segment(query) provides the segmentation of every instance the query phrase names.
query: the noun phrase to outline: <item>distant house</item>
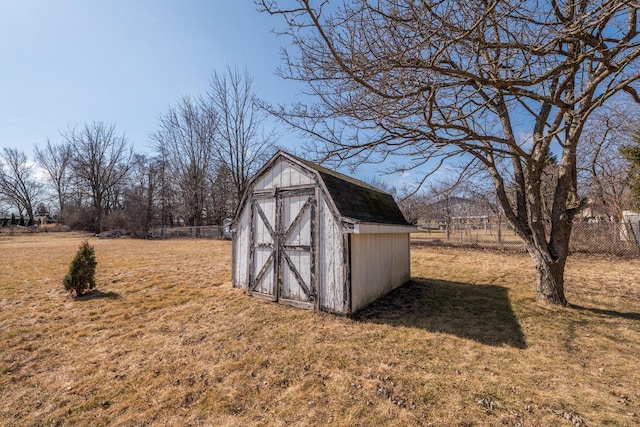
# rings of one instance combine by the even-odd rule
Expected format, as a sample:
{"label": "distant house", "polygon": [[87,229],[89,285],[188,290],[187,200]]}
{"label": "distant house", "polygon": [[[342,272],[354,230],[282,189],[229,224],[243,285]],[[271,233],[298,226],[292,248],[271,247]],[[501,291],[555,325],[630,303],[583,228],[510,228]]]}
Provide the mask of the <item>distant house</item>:
{"label": "distant house", "polygon": [[362,182],[284,152],[278,152],[251,180],[241,201],[233,222],[233,259],[232,280],[234,286],[246,290],[257,297],[305,308],[342,314],[351,314],[410,279],[410,249],[409,234],[416,228],[408,224],[392,196]]}
{"label": "distant house", "polygon": [[625,232],[624,236],[621,236],[621,240],[626,240],[637,241],[637,243],[640,247],[640,213],[633,211],[627,210],[623,211],[623,215],[624,221],[627,226],[624,230]]}
{"label": "distant house", "polygon": [[40,225],[49,224],[55,222],[50,214],[46,213],[42,215],[38,214],[34,215],[34,224]]}
{"label": "distant house", "polygon": [[577,221],[592,223],[610,222],[615,220],[614,218],[609,216],[605,210],[600,204],[595,202],[590,196],[586,205],[578,214],[575,219]]}
{"label": "distant house", "polygon": [[495,214],[487,207],[486,203],[481,202],[471,199],[459,197],[447,197],[435,202],[427,205],[425,209],[425,214],[418,221],[418,227],[425,229],[436,229],[443,230],[452,225],[477,226],[484,226]]}

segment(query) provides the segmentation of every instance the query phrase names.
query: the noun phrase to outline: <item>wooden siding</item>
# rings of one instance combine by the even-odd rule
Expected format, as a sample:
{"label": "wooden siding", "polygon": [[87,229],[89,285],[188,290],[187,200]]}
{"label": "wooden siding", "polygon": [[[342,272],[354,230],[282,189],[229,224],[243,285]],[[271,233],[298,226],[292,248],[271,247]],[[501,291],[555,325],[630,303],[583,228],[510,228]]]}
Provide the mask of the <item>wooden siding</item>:
{"label": "wooden siding", "polygon": [[239,225],[236,229],[233,239],[233,286],[244,289],[248,289],[249,278],[248,277],[249,267],[248,267],[250,248],[250,228],[249,224],[250,218],[250,209],[244,209],[241,214],[239,220]]}
{"label": "wooden siding", "polygon": [[283,160],[277,162],[270,168],[264,172],[263,176],[258,179],[254,186],[254,190],[262,190],[289,187],[295,186],[315,184],[313,176],[308,172],[304,172],[301,168],[297,167]]}
{"label": "wooden siding", "polygon": [[[342,314],[354,312],[403,283],[409,280],[409,233],[381,234],[392,229],[386,223],[368,225],[341,214],[318,172],[285,155],[281,155],[265,165],[253,179],[235,218],[233,250],[233,285],[249,291],[256,296],[302,307]],[[344,196],[343,203],[359,203]],[[403,231],[394,226],[393,233]],[[368,231],[372,234],[356,234]]]}
{"label": "wooden siding", "polygon": [[351,311],[354,312],[406,282],[410,279],[410,257],[409,234],[365,234],[361,235],[351,234]]}
{"label": "wooden siding", "polygon": [[320,231],[319,248],[319,273],[320,307],[321,311],[326,311],[345,314],[348,310],[345,299],[344,279],[343,268],[343,237],[340,225],[334,216],[324,197],[320,195],[319,200],[319,227]]}

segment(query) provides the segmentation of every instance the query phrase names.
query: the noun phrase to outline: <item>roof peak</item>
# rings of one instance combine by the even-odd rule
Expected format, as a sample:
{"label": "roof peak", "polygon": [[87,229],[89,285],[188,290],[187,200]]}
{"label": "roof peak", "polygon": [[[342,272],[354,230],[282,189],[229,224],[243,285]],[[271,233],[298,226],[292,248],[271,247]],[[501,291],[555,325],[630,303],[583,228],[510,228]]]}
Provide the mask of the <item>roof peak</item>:
{"label": "roof peak", "polygon": [[350,183],[365,188],[369,190],[378,192],[387,195],[391,194],[387,192],[375,187],[374,186],[356,178],[352,177],[330,169],[323,166],[319,164],[282,150],[279,150],[277,154],[282,154],[300,162],[309,167],[319,172],[321,172]]}
{"label": "roof peak", "polygon": [[394,224],[399,225],[408,225],[408,224],[392,195],[374,187],[362,181],[334,171],[281,150],[272,158],[271,163],[280,157],[288,161],[297,163],[301,167],[306,168],[316,173],[341,216],[362,222]]}

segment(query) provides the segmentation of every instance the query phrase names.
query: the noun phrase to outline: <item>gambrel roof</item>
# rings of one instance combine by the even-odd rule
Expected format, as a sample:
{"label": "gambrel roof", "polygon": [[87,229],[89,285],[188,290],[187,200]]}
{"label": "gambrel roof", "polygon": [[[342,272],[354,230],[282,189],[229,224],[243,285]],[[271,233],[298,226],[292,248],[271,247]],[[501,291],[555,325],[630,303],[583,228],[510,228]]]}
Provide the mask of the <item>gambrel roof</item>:
{"label": "gambrel roof", "polygon": [[283,162],[298,169],[306,176],[316,181],[325,194],[332,209],[341,220],[353,224],[354,229],[347,232],[362,233],[411,233],[415,227],[407,222],[392,196],[364,182],[329,169],[309,161],[279,150],[251,179],[237,209],[234,222],[238,221],[238,216],[254,190],[255,185],[270,174],[277,164]]}
{"label": "gambrel roof", "polygon": [[341,216],[364,222],[399,225],[409,225],[395,201],[391,195],[359,180],[347,176],[295,156],[287,154],[292,158],[314,170],[319,174],[326,188]]}

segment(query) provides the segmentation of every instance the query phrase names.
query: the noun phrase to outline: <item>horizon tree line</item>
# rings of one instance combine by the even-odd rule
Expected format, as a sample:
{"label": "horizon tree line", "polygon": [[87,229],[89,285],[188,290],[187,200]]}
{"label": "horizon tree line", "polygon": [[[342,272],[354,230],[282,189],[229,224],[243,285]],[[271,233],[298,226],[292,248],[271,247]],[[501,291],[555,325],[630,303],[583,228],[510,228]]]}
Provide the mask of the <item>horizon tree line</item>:
{"label": "horizon tree line", "polygon": [[[99,232],[114,228],[125,229],[142,238],[152,226],[171,227],[178,225],[218,225],[231,216],[250,176],[275,151],[273,131],[255,148],[257,154],[244,163],[236,162],[235,176],[219,151],[220,145],[209,143],[216,137],[206,134],[219,125],[215,122],[216,110],[207,93],[205,97],[184,97],[159,117],[159,128],[150,135],[155,144],[153,154],[134,153],[124,134],[117,136],[115,125],[98,122],[61,132],[62,142],[54,145],[49,139],[43,147],[35,146],[35,162],[29,161],[25,153],[13,148],[5,148],[0,154],[0,207],[4,217],[0,219],[0,226],[32,226],[35,217],[55,213],[55,220],[72,228]],[[631,209],[640,210],[640,178],[637,171],[640,166],[640,114],[628,104],[618,104],[596,114],[586,127],[578,171],[581,187],[590,190],[583,195],[589,198],[590,204],[612,222],[623,222],[622,211]],[[470,172],[461,179],[435,180],[415,191],[408,187],[396,188],[379,179],[369,183],[395,196],[408,222],[416,224],[420,218],[432,216],[432,206],[458,196],[476,200],[497,216],[501,216],[500,207],[488,188],[488,178]],[[264,116],[254,109],[244,138],[238,142],[225,138],[225,148],[234,162],[234,146],[245,152],[252,148]],[[551,155],[547,168],[544,186],[550,187],[557,168],[557,159]],[[48,179],[46,183],[34,178],[36,165],[45,171]],[[234,70],[233,85],[252,81]],[[225,135],[236,134],[229,126],[227,118]],[[552,204],[553,196],[550,192],[546,195],[547,204]],[[246,173],[242,173],[242,164],[247,164]],[[222,77],[214,74],[214,78],[229,78],[230,74]]]}
{"label": "horizon tree line", "polygon": [[[150,154],[135,153],[125,134],[116,131],[116,125],[98,121],[67,129],[60,133],[61,140],[56,144],[48,140],[43,147],[35,147],[34,161],[29,160],[24,152],[14,148],[4,148],[0,154],[0,205],[28,219],[25,225],[35,224],[35,208],[43,206],[45,211],[56,212],[56,221],[70,227],[100,233],[109,229],[124,229],[139,237],[145,237],[152,226],[199,225],[221,225],[224,219],[232,215],[249,178],[275,150],[277,139],[274,132],[265,130],[266,112],[259,108],[252,77],[245,71],[229,68],[223,73],[213,72],[208,90],[202,95],[182,98],[160,115],[157,129],[149,134],[154,144]],[[46,182],[36,175],[38,165],[46,174]]]}

